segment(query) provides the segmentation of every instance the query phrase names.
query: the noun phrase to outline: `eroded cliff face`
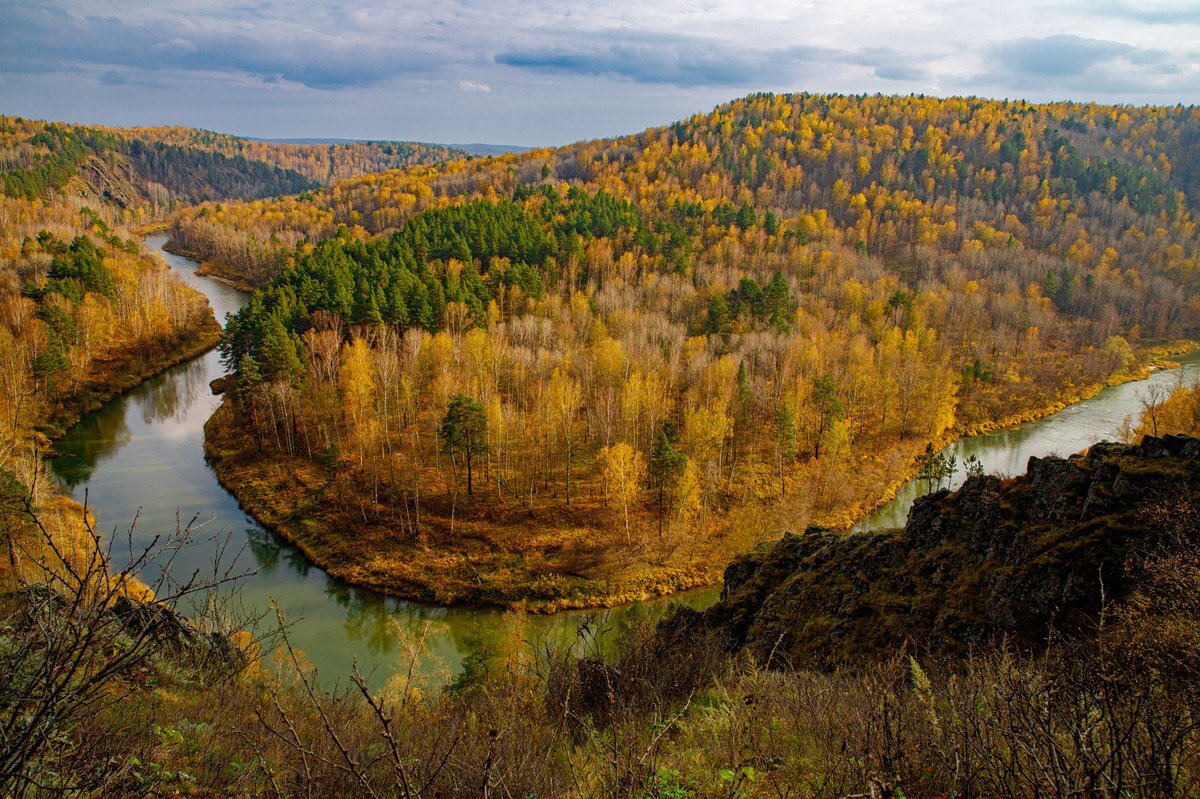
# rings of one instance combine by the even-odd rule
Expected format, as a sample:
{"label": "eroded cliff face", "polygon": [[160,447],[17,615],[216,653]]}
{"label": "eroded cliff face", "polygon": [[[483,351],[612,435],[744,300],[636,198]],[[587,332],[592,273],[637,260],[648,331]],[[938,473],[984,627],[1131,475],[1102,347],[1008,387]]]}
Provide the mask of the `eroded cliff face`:
{"label": "eroded cliff face", "polygon": [[811,528],[802,535],[789,534],[738,559],[726,570],[724,598],[704,613],[682,612],[664,622],[672,639],[692,627],[717,631],[732,649],[748,649],[761,662],[824,669],[884,656],[905,645],[925,653],[959,654],[1004,640],[1021,649],[1038,648],[1053,633],[1067,638],[1095,632],[1102,608],[1122,601],[1139,584],[1144,557],[1165,547],[1200,543],[1192,502],[1200,503],[1200,440],[1171,436],[1147,439],[1138,445],[1099,443],[1084,455],[1030,459],[1027,475],[1007,479],[991,476],[972,478],[956,492],[942,491],[920,499],[912,509],[904,529],[854,534]]}

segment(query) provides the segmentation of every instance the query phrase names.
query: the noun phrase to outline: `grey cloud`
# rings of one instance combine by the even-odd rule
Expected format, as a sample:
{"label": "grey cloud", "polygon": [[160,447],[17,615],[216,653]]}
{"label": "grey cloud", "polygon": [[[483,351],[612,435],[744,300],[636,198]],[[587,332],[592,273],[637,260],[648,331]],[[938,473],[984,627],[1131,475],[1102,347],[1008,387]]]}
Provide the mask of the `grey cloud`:
{"label": "grey cloud", "polygon": [[[37,75],[51,73],[77,72],[82,71],[62,62],[41,58],[15,57],[4,53],[0,55],[0,74],[21,75]],[[1,53],[4,48],[0,48]]]}
{"label": "grey cloud", "polygon": [[574,32],[570,38],[591,40],[589,44],[572,46],[533,46],[508,49],[497,54],[494,61],[507,66],[544,72],[597,76],[605,75],[622,77],[638,83],[675,85],[682,87],[715,86],[741,86],[773,83],[791,78],[797,65],[818,58],[823,51],[805,48],[789,48],[764,51],[743,47],[734,48],[719,42],[701,38],[666,34],[660,35],[621,30],[601,34]]}
{"label": "grey cloud", "polygon": [[918,62],[920,55],[910,52],[904,52],[883,48],[868,48],[859,51],[847,59],[849,63],[871,68],[876,76],[885,80],[896,81],[919,81],[929,78],[929,71]]}
{"label": "grey cloud", "polygon": [[[185,121],[261,133],[383,137],[400,135],[453,140],[504,138],[540,144],[632,130],[702,110],[751,90],[913,91],[1156,102],[1199,101],[1200,73],[1194,24],[1200,24],[1199,0],[1068,0],[1043,10],[1034,27],[943,0],[927,0],[905,15],[881,0],[834,4],[773,0],[750,8],[727,1],[670,0],[653,9],[635,0],[195,0],[0,0],[0,101],[10,113],[116,122]],[[1142,48],[1106,38],[1153,44]]]}
{"label": "grey cloud", "polygon": [[18,2],[9,4],[0,13],[0,50],[8,54],[0,68],[7,62],[38,64],[42,71],[57,71],[72,67],[92,66],[102,69],[102,81],[117,67],[153,70],[169,69],[243,73],[267,81],[284,80],[320,89],[372,86],[398,75],[424,73],[442,61],[435,54],[410,47],[398,47],[395,41],[307,31],[301,35],[281,33],[274,25],[260,23],[261,36],[217,30],[160,30],[147,23],[130,23],[114,17],[75,16],[60,8]]}
{"label": "grey cloud", "polygon": [[1057,35],[1041,38],[1025,38],[1004,42],[994,47],[992,53],[998,68],[1011,72],[1035,77],[1069,77],[1083,75],[1094,67],[1122,60],[1137,66],[1168,72],[1177,70],[1170,54],[1160,50],[1139,48],[1119,42],[1085,38],[1074,35]]}
{"label": "grey cloud", "polygon": [[1169,52],[1155,48],[1143,48],[1119,42],[1068,35],[1057,35],[1040,38],[1023,38],[1002,42],[985,51],[985,73],[975,77],[980,83],[1025,92],[1066,92],[1085,96],[1118,95],[1129,97],[1148,94],[1184,95],[1192,92],[1195,73],[1200,67],[1194,55]]}
{"label": "grey cloud", "polygon": [[1136,4],[1105,1],[1093,5],[1090,10],[1097,15],[1155,25],[1200,25],[1200,6],[1193,3],[1184,3],[1155,7],[1146,3]]}
{"label": "grey cloud", "polygon": [[928,71],[922,68],[903,64],[881,65],[874,68],[875,75],[886,80],[897,81],[917,81],[926,79],[929,75]]}
{"label": "grey cloud", "polygon": [[913,57],[893,50],[879,49],[855,51],[830,48],[798,46],[770,49],[758,49],[742,45],[734,47],[716,40],[674,35],[659,35],[621,30],[598,35],[577,33],[573,38],[591,40],[587,45],[511,48],[496,55],[496,62],[507,66],[544,72],[596,76],[615,76],[646,84],[665,84],[683,87],[751,87],[776,85],[793,81],[802,68],[823,64],[862,66],[871,69],[877,77],[889,80],[913,80],[926,76],[925,70],[911,61]]}

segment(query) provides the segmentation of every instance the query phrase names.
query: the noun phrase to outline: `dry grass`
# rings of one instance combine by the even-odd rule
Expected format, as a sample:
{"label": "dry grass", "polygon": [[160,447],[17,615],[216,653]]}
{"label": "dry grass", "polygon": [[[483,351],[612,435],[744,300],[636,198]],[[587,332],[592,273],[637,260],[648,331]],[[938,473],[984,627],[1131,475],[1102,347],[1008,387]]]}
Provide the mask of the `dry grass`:
{"label": "dry grass", "polygon": [[[507,637],[473,639],[463,670],[447,688],[420,676],[426,651],[419,640],[407,640],[390,684],[374,691],[357,674],[332,691],[318,687],[300,655],[284,645],[265,651],[246,633],[207,632],[201,650],[172,643],[188,626],[156,612],[148,616],[173,636],[156,639],[94,604],[75,602],[68,584],[55,599],[37,592],[0,600],[0,665],[10,677],[0,688],[0,714],[58,700],[27,674],[56,674],[54,652],[85,653],[88,664],[128,663],[94,683],[95,667],[79,673],[89,691],[38,745],[14,782],[25,797],[63,793],[133,797],[544,797],[656,799],[798,799],[1087,796],[1109,799],[1195,796],[1200,789],[1200,674],[1194,657],[1200,618],[1194,611],[1200,559],[1183,537],[1195,531],[1196,515],[1189,502],[1158,508],[1144,520],[1176,533],[1136,557],[1142,587],[1124,604],[1112,607],[1095,635],[1021,654],[1001,646],[960,660],[913,660],[902,650],[864,652],[856,666],[832,672],[765,670],[744,654],[728,655],[720,637],[680,633],[680,625],[654,626],[632,619],[610,630],[586,625],[575,645],[529,646],[515,624]],[[15,728],[0,729],[0,745]],[[99,641],[96,652],[77,642]]]}
{"label": "dry grass", "polygon": [[121,795],[465,797],[629,797],[639,799],[784,797],[834,799],[855,796],[905,797],[1188,796],[1200,788],[1200,697],[1194,682],[1112,665],[1091,644],[1027,659],[1001,651],[957,663],[917,663],[896,652],[874,665],[830,674],[762,670],[744,658],[727,659],[711,642],[693,641],[692,657],[664,661],[644,627],[612,631],[606,656],[584,644],[584,655],[550,649],[532,653],[477,645],[481,666],[452,692],[397,681],[382,691],[364,690],[352,682],[329,694],[315,687],[303,671],[291,669],[282,681],[249,674],[207,685],[183,671],[161,671],[157,687],[142,686],[137,698],[75,731],[96,751],[88,755],[153,764],[157,782],[126,777]]}

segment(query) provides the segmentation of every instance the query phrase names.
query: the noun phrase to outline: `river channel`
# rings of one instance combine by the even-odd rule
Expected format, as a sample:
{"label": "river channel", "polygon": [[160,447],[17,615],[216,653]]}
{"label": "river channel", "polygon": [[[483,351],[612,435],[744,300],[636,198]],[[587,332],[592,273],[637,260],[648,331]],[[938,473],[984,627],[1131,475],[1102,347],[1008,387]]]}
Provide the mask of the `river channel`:
{"label": "river channel", "polygon": [[[265,612],[275,601],[291,624],[290,641],[307,654],[325,684],[349,674],[354,661],[377,682],[396,670],[405,648],[400,641],[428,633],[429,648],[424,668],[452,673],[458,669],[474,629],[513,624],[498,609],[436,606],[390,598],[337,581],[310,563],[300,552],[257,524],[219,483],[203,456],[203,426],[221,400],[210,392],[209,383],[224,372],[215,350],[165,371],[88,415],[55,444],[53,467],[63,491],[82,502],[86,494],[101,529],[125,536],[137,515],[133,546],[146,545],[157,535],[174,531],[178,520],[198,519],[192,544],[178,555],[172,569],[176,576],[210,568],[216,551],[223,545],[225,565],[250,574],[240,581],[238,601],[247,608]],[[1145,381],[1118,386],[1042,420],[993,434],[962,440],[949,449],[961,462],[974,453],[991,473],[1022,473],[1029,456],[1074,453],[1105,437],[1112,437],[1125,416],[1139,413],[1139,399],[1150,381],[1171,387],[1200,377],[1200,355],[1183,357],[1183,369],[1161,370]],[[182,280],[207,296],[219,321],[242,307],[249,297],[217,279],[196,275],[196,262],[164,251],[165,236],[148,237],[145,248],[163,258]],[[570,637],[591,614],[572,612],[530,616],[521,620],[525,638]],[[902,525],[909,506],[923,488],[914,482],[904,487],[897,498],[859,525],[864,529]],[[718,589],[706,589],[675,597],[675,601],[701,607],[715,601]],[[623,610],[602,613],[601,621],[612,623]],[[666,601],[649,604],[651,612],[662,611]]]}

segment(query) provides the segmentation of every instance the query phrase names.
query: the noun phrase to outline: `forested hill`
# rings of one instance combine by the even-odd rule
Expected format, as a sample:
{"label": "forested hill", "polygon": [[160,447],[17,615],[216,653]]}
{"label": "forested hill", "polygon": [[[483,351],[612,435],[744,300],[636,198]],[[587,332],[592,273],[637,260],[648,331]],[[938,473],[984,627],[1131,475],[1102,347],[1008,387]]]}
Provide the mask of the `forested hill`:
{"label": "forested hill", "polygon": [[[1142,277],[1145,257],[1178,273],[1195,247],[1187,205],[1200,195],[1200,110],[1190,107],[1142,108],[1063,103],[1047,105],[960,98],[755,95],[681,122],[621,139],[587,142],[568,147],[361,177],[310,196],[183,213],[177,231],[196,250],[257,281],[285,262],[293,245],[332,236],[340,224],[371,234],[387,233],[431,205],[475,195],[510,197],[518,184],[565,184],[603,188],[635,203],[646,222],[669,232],[683,261],[707,247],[715,231],[725,231],[745,206],[784,224],[784,233],[827,246],[846,246],[881,259],[911,284],[925,276],[911,270],[915,263],[950,257],[962,263],[1027,261],[1021,283],[1037,282],[1054,293],[1073,292],[1073,278],[1133,266]],[[1021,259],[1003,255],[1019,247]]]}
{"label": "forested hill", "polygon": [[302,192],[336,180],[378,170],[431,162],[464,155],[450,147],[402,142],[367,142],[336,145],[306,145],[260,142],[207,131],[176,127],[121,129],[83,126],[0,117],[0,191],[9,196],[29,198],[44,197],[50,192],[65,192],[125,209],[219,199],[268,197]]}
{"label": "forested hill", "polygon": [[297,172],[323,185],[366,174],[416,165],[463,158],[469,154],[465,149],[451,145],[401,141],[304,141],[251,139],[186,127],[127,128],[122,133],[130,138],[223,155],[232,158],[242,157],[252,162],[261,162]]}
{"label": "forested hill", "polygon": [[[297,539],[342,576],[395,592],[510,602],[521,598],[572,603],[637,596],[710,580],[730,556],[769,531],[808,524],[847,525],[886,496],[929,442],[1038,415],[1140,371],[1147,347],[1194,333],[1200,260],[1187,183],[1200,155],[1189,144],[1200,122],[1197,109],[1046,105],[953,98],[754,95],[697,117],[623,139],[368,175],[291,198],[205,205],[180,212],[174,232],[177,244],[208,257],[207,267],[265,287],[229,327],[224,347],[239,386],[212,430],[221,479],[236,486],[267,486],[253,464],[291,458],[309,486],[328,480]],[[298,496],[304,486],[277,484],[260,497]]]}

